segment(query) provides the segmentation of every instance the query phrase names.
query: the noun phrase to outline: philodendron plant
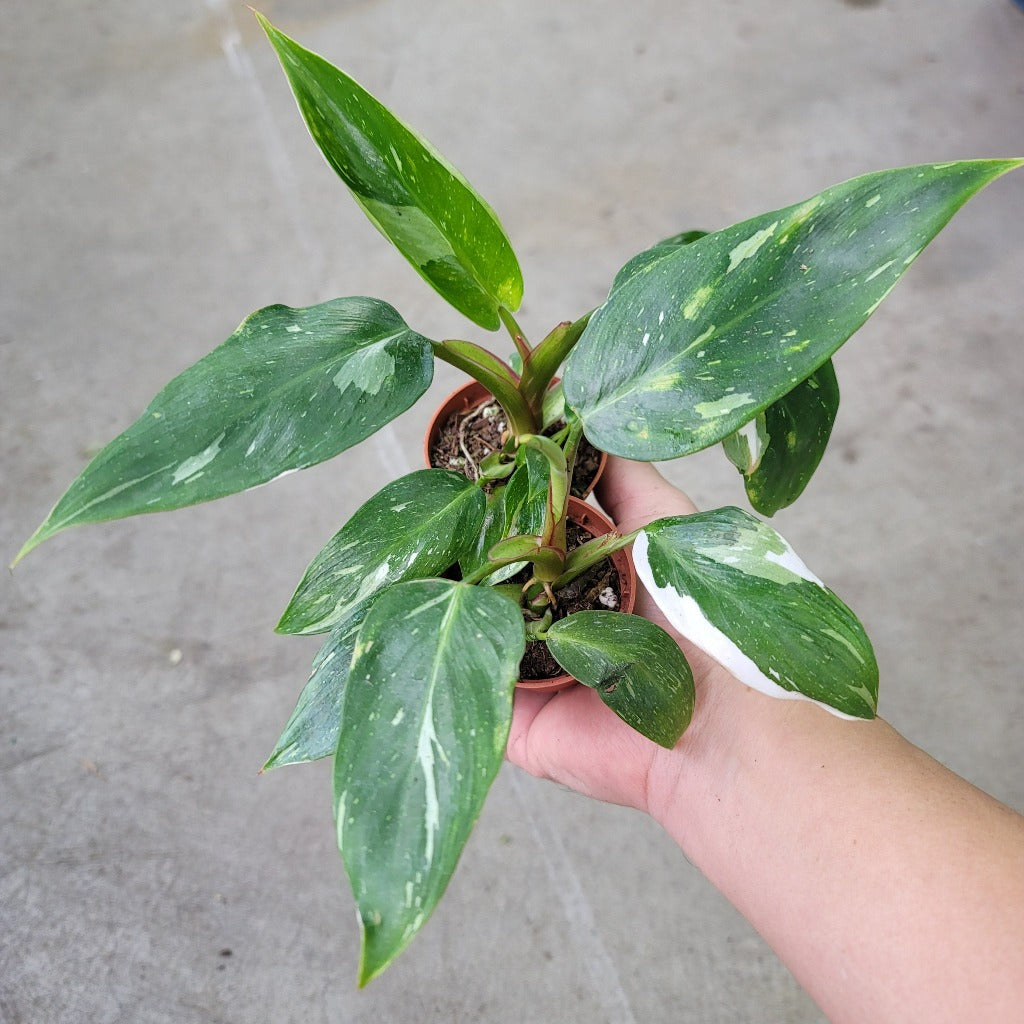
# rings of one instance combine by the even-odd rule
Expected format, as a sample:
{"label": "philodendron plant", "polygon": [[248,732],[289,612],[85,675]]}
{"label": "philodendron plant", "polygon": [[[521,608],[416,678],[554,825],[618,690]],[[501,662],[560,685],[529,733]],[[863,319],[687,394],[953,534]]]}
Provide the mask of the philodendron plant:
{"label": "philodendron plant", "polygon": [[277,627],[283,633],[328,635],[296,707],[265,768],[333,756],[336,833],[363,927],[360,984],[382,971],[416,934],[441,897],[503,759],[519,665],[527,643],[545,643],[559,664],[636,730],[670,748],[689,722],[694,697],[691,671],[673,638],[643,618],[609,609],[564,614],[559,594],[567,583],[630,543],[642,581],[673,626],[751,686],[775,697],[806,698],[851,719],[875,715],[879,674],[869,641],[857,619],[767,524],[736,507],[662,519],[628,535],[608,534],[568,550],[565,515],[575,458],[583,437],[601,451],[636,460],[670,460],[719,443],[742,474],[752,508],[768,516],[797,499],[823,455],[839,402],[831,355],[866,321],[928,242],[971,195],[1022,161],[980,159],[873,172],[720,231],[679,233],[632,258],[617,274],[601,307],[560,324],[533,346],[514,319],[524,288],[516,256],[492,209],[432,147],[344,73],[288,38],[260,16],[316,144],[371,220],[443,299],[478,327],[510,335],[506,357],[467,339],[426,339],[381,299],[350,296],[299,309],[273,304],[250,315],[224,343],[164,387],[137,421],[91,460],[17,556],[71,526],[187,506],[247,489],[335,456],[374,433],[412,405],[429,388],[435,358],[453,364],[484,385],[500,407],[505,429],[496,448],[467,474],[437,467],[410,473],[373,495],[314,558]]}

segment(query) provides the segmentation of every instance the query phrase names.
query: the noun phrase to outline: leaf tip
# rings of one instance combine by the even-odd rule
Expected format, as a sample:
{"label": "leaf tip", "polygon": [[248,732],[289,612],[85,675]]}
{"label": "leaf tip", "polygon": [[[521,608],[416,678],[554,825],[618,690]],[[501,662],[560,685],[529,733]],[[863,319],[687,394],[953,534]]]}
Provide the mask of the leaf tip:
{"label": "leaf tip", "polygon": [[37,529],[24,543],[8,566],[9,571],[13,571],[20,561],[30,552],[50,536],[45,528],[48,523],[44,522]]}
{"label": "leaf tip", "polygon": [[282,43],[294,45],[294,41],[283,33],[263,14],[250,5],[247,5],[257,19],[261,27],[264,31],[274,49],[282,56],[281,47]]}
{"label": "leaf tip", "polygon": [[306,635],[313,632],[317,632],[318,623],[310,620],[309,616],[304,616],[290,604],[285,610],[278,622],[274,627],[274,632],[280,635]]}
{"label": "leaf tip", "polygon": [[288,758],[296,750],[296,744],[292,742],[284,742],[287,731],[278,741],[270,755],[258,771],[257,775],[263,775],[270,771],[286,765],[296,763],[294,758]]}
{"label": "leaf tip", "polygon": [[361,941],[361,946],[357,980],[358,989],[364,989],[368,984],[385,971],[402,950],[400,949],[394,950],[390,954],[375,955],[371,949],[372,937],[369,932],[368,925],[360,913]]}
{"label": "leaf tip", "polygon": [[268,31],[273,28],[273,27],[267,18],[263,14],[250,4],[247,4],[248,9],[253,13],[263,28]]}

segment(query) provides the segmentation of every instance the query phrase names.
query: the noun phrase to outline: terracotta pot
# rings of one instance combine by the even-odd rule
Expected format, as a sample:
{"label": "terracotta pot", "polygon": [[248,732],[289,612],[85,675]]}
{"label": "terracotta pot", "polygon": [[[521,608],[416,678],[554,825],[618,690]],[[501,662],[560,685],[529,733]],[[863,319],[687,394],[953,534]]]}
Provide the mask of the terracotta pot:
{"label": "terracotta pot", "polygon": [[[620,600],[618,611],[628,613],[632,611],[636,597],[637,583],[634,565],[628,549],[621,549],[610,556],[619,576]],[[614,524],[596,508],[579,499],[570,497],[568,515],[570,520],[583,528],[595,538],[614,531]],[[565,674],[545,679],[521,680],[517,683],[518,687],[536,692],[553,692],[576,684],[576,680],[572,676]]]}
{"label": "terracotta pot", "polygon": [[[494,398],[484,386],[475,380],[471,380],[451,393],[438,408],[428,425],[424,440],[424,459],[426,467],[431,468],[430,451],[438,436],[442,426],[453,414],[464,413]],[[584,497],[590,494],[604,470],[607,462],[608,455],[602,451],[597,472],[587,488]]]}

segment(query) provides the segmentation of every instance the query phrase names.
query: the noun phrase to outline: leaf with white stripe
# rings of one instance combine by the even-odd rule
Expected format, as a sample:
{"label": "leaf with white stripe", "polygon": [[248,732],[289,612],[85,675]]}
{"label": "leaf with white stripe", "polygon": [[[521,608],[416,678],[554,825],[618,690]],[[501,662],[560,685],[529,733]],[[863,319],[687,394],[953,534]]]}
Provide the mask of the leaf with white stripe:
{"label": "leaf with white stripe", "polygon": [[438,580],[398,583],[377,597],[360,630],[344,699],[334,777],[335,806],[339,846],[357,904],[363,939],[359,978],[361,986],[381,972],[409,943],[441,898],[503,758],[511,719],[512,694],[525,644],[525,629],[517,605],[489,588]]}
{"label": "leaf with white stripe", "polygon": [[859,621],[841,600],[812,574],[782,537],[752,516],[734,507],[657,520],[641,531],[633,547],[638,575],[672,625],[747,685],[773,697],[810,699],[839,714],[858,718],[873,718],[877,706],[878,669],[871,645]]}
{"label": "leaf with white stripe", "polygon": [[824,454],[839,405],[839,390],[833,364],[830,359],[786,396],[773,403],[752,421],[722,442],[725,452],[744,477],[747,496],[756,511],[769,516],[792,504],[806,487]]}
{"label": "leaf with white stripe", "polygon": [[458,561],[477,542],[484,516],[485,500],[482,490],[460,473],[437,469],[423,469],[394,480],[365,502],[311,562],[276,628],[280,633],[301,634],[325,632],[346,618],[362,601],[394,582],[438,575]]}
{"label": "leaf with white stripe", "polygon": [[684,245],[661,245],[627,263],[605,303],[594,313],[568,360],[563,379],[566,400],[582,419],[587,437],[602,451],[647,461],[679,457],[721,441],[810,376],[866,321],[929,241],[971,196],[996,178],[1022,164],[1017,160],[981,160],[901,168],[869,174],[832,187],[801,203],[742,222]]}
{"label": "leaf with white stripe", "polygon": [[432,342],[410,329],[390,305],[375,299],[350,296],[299,310],[276,304],[253,313],[220,347],[165,385],[134,424],[103,448],[74,482],[17,557],[66,527],[185,507],[249,489],[286,473],[322,462],[360,442],[410,407],[427,390],[433,375]]}
{"label": "leaf with white stripe", "polygon": [[631,727],[662,746],[671,749],[689,724],[694,706],[694,683],[691,670],[677,643],[659,626],[639,616],[617,612],[583,611],[556,621],[547,632],[545,639],[550,652],[564,669],[581,683],[595,690],[603,702]]}

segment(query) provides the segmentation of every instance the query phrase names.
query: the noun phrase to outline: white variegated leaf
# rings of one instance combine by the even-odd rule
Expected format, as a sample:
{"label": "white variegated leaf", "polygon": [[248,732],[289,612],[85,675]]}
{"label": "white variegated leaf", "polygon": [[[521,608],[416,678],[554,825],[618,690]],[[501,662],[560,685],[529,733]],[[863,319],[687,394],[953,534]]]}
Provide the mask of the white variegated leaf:
{"label": "white variegated leaf", "polygon": [[878,668],[870,643],[855,615],[806,566],[784,539],[769,527],[737,508],[729,508],[659,520],[644,528],[633,545],[638,575],[673,626],[747,685],[773,697],[811,699],[837,714],[859,718],[873,718],[877,706]]}
{"label": "white variegated leaf", "polygon": [[519,607],[490,588],[438,580],[399,583],[377,596],[358,634],[341,713],[341,728],[333,778],[339,846],[357,903],[363,936],[359,984],[364,984],[386,967],[414,937],[441,898],[503,758],[511,718],[512,694],[525,644],[525,632]]}
{"label": "white variegated leaf", "polygon": [[684,245],[662,244],[635,258],[621,271],[605,303],[594,313],[568,360],[563,380],[566,400],[582,419],[587,437],[603,451],[639,460],[673,459],[721,441],[809,377],[866,321],[933,237],[975,192],[1022,162],[1014,160],[980,160],[902,168],[872,173],[837,185],[800,203],[747,220]]}
{"label": "white variegated leaf", "polygon": [[299,310],[276,304],[253,313],[223,344],[163,387],[136,422],[101,450],[82,471],[17,557],[67,527],[178,508],[237,493],[330,458],[360,442],[412,405],[428,388],[434,371],[431,341],[411,330],[389,304],[368,298],[350,296]]}
{"label": "white variegated leaf", "polygon": [[460,473],[438,469],[423,469],[390,482],[361,507],[310,563],[277,627],[278,632],[296,634],[325,632],[348,617],[352,610],[375,593],[400,580],[424,578],[440,574],[459,560],[476,543],[484,516],[485,499],[482,490]]}

